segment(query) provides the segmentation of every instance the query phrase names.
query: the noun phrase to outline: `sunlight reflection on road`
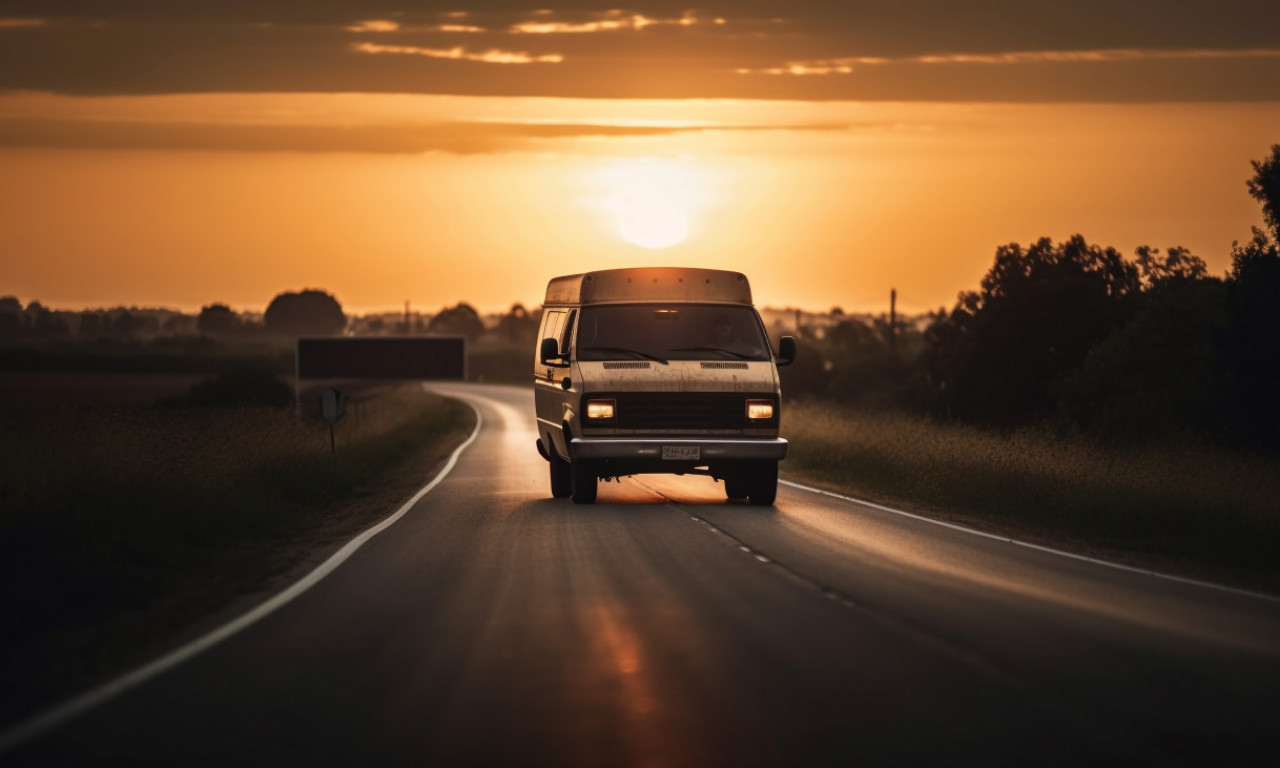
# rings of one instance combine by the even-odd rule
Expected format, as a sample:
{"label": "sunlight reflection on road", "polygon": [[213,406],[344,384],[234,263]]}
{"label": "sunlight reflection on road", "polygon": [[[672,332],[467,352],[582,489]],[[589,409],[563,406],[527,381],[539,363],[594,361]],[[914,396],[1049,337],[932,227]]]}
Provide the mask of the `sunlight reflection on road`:
{"label": "sunlight reflection on road", "polygon": [[1246,623],[1228,622],[1225,612],[1221,622],[1206,622],[1189,616],[1184,600],[1151,594],[1136,599],[1130,588],[1098,580],[1092,571],[1077,578],[1068,570],[1030,574],[1013,552],[990,551],[990,539],[964,536],[943,541],[919,535],[918,526],[905,526],[875,510],[850,508],[847,512],[835,514],[827,507],[816,503],[804,493],[779,503],[776,523],[794,535],[828,549],[839,549],[843,558],[895,572],[900,580],[930,584],[929,588],[974,594],[973,588],[1027,599],[1027,608],[1049,606],[1156,631],[1172,633],[1238,649],[1275,655],[1278,651],[1266,639],[1268,634],[1257,632]]}

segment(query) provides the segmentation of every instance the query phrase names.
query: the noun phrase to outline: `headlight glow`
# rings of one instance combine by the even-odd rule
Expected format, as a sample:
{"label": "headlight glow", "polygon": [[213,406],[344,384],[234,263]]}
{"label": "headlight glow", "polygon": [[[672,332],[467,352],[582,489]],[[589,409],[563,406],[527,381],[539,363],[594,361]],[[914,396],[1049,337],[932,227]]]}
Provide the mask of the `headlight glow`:
{"label": "headlight glow", "polygon": [[615,418],[615,400],[611,399],[600,399],[596,400],[588,400],[586,406],[586,415],[588,419],[597,420],[606,420]]}
{"label": "headlight glow", "polygon": [[773,418],[774,412],[774,406],[771,400],[752,400],[750,399],[746,401],[746,415],[749,420],[768,420]]}

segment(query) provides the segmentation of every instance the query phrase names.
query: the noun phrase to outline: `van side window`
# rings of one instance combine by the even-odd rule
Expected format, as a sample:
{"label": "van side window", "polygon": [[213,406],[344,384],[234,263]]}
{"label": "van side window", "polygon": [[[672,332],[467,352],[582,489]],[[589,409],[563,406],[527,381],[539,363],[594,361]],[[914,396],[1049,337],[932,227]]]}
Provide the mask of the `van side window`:
{"label": "van side window", "polygon": [[562,343],[561,334],[561,330],[566,312],[563,310],[549,310],[545,314],[541,339],[551,338],[556,339],[558,343]]}
{"label": "van side window", "polygon": [[560,350],[569,351],[573,338],[574,328],[578,313],[576,309],[569,312],[567,320],[564,323],[559,338]]}

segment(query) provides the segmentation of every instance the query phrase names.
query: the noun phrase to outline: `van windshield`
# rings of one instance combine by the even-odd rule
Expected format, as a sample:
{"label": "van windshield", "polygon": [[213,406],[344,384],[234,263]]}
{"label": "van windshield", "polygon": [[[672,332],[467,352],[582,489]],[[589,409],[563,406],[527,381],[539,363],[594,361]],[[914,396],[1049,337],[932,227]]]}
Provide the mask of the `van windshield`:
{"label": "van windshield", "polygon": [[576,351],[579,360],[587,361],[648,359],[663,362],[670,360],[770,360],[770,351],[755,309],[743,306],[673,304],[636,304],[632,305],[608,305],[584,307],[579,318]]}

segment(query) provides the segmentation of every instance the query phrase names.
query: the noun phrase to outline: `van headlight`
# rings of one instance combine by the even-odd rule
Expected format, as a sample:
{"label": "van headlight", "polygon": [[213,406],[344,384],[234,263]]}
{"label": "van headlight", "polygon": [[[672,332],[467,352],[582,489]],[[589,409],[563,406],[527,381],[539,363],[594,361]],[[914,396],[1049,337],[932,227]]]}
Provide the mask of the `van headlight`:
{"label": "van headlight", "polygon": [[757,399],[748,399],[746,402],[746,415],[748,420],[758,421],[772,419],[774,415],[774,405],[771,400]]}
{"label": "van headlight", "polygon": [[613,399],[591,399],[586,402],[586,417],[591,420],[609,420],[615,418],[616,408],[616,401]]}

